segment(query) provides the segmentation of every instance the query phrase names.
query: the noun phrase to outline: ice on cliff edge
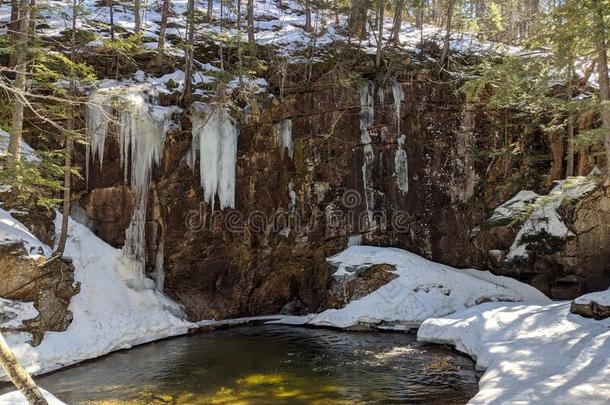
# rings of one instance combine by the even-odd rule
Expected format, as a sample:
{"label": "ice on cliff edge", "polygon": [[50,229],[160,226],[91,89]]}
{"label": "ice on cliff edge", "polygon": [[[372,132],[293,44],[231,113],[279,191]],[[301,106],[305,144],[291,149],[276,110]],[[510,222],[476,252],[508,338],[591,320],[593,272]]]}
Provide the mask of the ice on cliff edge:
{"label": "ice on cliff edge", "polygon": [[389,264],[395,266],[398,277],[368,295],[349,303],[342,309],[329,309],[319,314],[302,317],[284,317],[278,323],[301,324],[347,328],[363,324],[384,325],[388,328],[404,329],[406,327],[416,326],[427,318],[441,316],[488,301],[504,301],[546,304],[551,302],[546,296],[531,286],[510,278],[494,275],[489,272],[468,269],[462,270],[430,261],[414,254],[400,249],[368,246],[352,246],[327,260],[338,267],[334,277],[352,277],[356,269],[376,264]]}
{"label": "ice on cliff edge", "polygon": [[[70,302],[69,309],[73,314],[73,321],[64,332],[47,332],[40,346],[34,348],[29,344],[30,336],[26,333],[6,334],[6,340],[23,366],[31,373],[38,374],[54,370],[117,350],[175,335],[181,335],[187,332],[189,324],[181,319],[182,308],[162,294],[155,290],[153,281],[145,277],[134,263],[119,250],[108,245],[97,237],[86,227],[70,219],[69,235],[65,254],[73,259],[75,268],[75,280],[81,284],[81,290]],[[10,216],[5,210],[0,209],[3,236],[8,237],[12,227],[15,242],[22,239],[24,226],[15,220],[9,220]],[[44,245],[30,234],[27,242],[34,245]],[[55,227],[60,228],[61,215],[57,216]],[[4,373],[0,373],[0,380],[5,379]]]}

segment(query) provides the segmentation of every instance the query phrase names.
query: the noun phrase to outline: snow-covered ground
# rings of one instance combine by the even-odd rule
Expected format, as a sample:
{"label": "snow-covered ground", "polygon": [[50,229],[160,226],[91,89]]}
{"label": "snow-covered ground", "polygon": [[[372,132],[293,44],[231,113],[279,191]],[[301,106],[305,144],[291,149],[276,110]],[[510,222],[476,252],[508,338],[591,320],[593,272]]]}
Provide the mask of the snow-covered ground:
{"label": "snow-covered ground", "polygon": [[506,301],[544,304],[551,302],[547,297],[532,287],[507,277],[496,276],[490,273],[471,269],[461,270],[427,260],[412,253],[399,249],[368,246],[352,246],[328,260],[338,267],[334,277],[349,277],[358,267],[369,266],[375,264],[388,264],[396,266],[396,278],[372,293],[362,298],[351,302],[341,309],[329,309],[319,314],[302,317],[288,316],[273,322],[291,324],[302,324],[348,328],[363,324],[380,325],[385,328],[404,329],[416,326],[427,318],[441,316],[488,301]]}
{"label": "snow-covered ground", "polygon": [[471,404],[588,404],[610,404],[610,319],[597,321],[570,314],[568,301],[541,306],[532,305],[497,303],[487,303],[440,318],[425,320],[418,331],[418,340],[454,345],[456,349],[470,355],[476,360],[478,368],[486,370],[479,383],[479,393],[471,400]]}
{"label": "snow-covered ground", "polygon": [[[171,336],[185,334],[191,325],[181,319],[182,310],[177,304],[155,290],[153,281],[143,276],[136,265],[125,258],[120,250],[115,249],[100,240],[86,227],[70,219],[70,231],[65,254],[73,258],[75,269],[75,280],[81,284],[81,292],[73,297],[69,307],[73,314],[73,321],[65,332],[47,332],[40,346],[34,348],[29,344],[30,336],[26,333],[7,334],[6,339],[23,366],[31,373],[38,374],[50,371],[88,359],[93,358],[121,349]],[[28,244],[36,246],[43,245],[17,221],[12,219],[6,211],[0,209],[0,223],[5,244],[9,238],[14,241],[25,240]],[[19,312],[26,315],[37,315],[26,308]],[[2,372],[0,379],[6,379]]]}

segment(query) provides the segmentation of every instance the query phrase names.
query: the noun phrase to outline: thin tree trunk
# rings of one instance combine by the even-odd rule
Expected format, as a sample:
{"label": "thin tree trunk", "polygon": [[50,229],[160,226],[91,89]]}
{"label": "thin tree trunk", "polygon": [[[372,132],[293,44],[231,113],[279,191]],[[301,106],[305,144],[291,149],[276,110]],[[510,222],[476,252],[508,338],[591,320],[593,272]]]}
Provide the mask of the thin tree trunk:
{"label": "thin tree trunk", "polygon": [[566,177],[570,177],[574,175],[574,113],[571,106],[572,101],[573,87],[575,78],[573,66],[570,69],[569,82],[567,92],[568,109],[567,126],[567,138]]}
{"label": "thin tree trunk", "polygon": [[[16,38],[18,34],[19,28],[19,7],[20,5],[19,0],[11,0],[11,12],[10,21],[8,25],[8,34],[10,42],[14,47],[17,41]],[[15,55],[15,50],[13,49],[9,56],[9,68],[13,68],[16,64]]]}
{"label": "thin tree trunk", "polygon": [[[404,0],[398,0],[396,6],[394,17],[392,33],[391,37],[394,45],[398,47],[400,40],[400,31],[402,22],[402,18],[403,10]],[[418,18],[420,22],[421,18]],[[419,12],[418,15],[420,17]]]}
{"label": "thin tree trunk", "polygon": [[367,12],[369,7],[369,0],[352,0],[349,21],[348,26],[348,30],[350,37],[361,39],[367,38],[366,37]]}
{"label": "thin tree trunk", "polygon": [[452,19],[453,15],[453,11],[455,3],[455,0],[449,0],[448,5],[446,27],[446,32],[444,41],[444,45],[442,51],[439,63],[441,67],[444,67],[448,57],[450,44],[451,28]]}
{"label": "thin tree trunk", "polygon": [[114,20],[114,0],[110,0],[109,4],[110,10],[110,32],[111,40],[113,40],[115,39]]}
{"label": "thin tree trunk", "polygon": [[29,374],[23,369],[14,355],[11,351],[0,331],[0,363],[11,381],[15,386],[23,395],[30,405],[47,405],[47,402]]}
{"label": "thin tree trunk", "polygon": [[182,99],[182,103],[184,107],[188,107],[190,105],[192,94],[192,75],[194,52],[193,45],[194,47],[194,36],[195,24],[194,20],[195,8],[195,0],[188,0],[187,8],[188,24],[188,44],[186,50],[185,84]]}
{"label": "thin tree trunk", "polygon": [[237,0],[237,18],[236,22],[237,32],[237,51],[239,71],[238,80],[239,86],[241,90],[243,83],[243,69],[242,48],[241,41],[242,37],[242,33],[241,28],[242,28],[241,15],[242,15],[241,6],[242,0]]}
{"label": "thin tree trunk", "polygon": [[21,159],[20,153],[23,131],[24,107],[24,95],[26,84],[26,65],[28,45],[27,43],[29,26],[28,22],[29,12],[29,0],[20,0],[19,13],[20,17],[19,22],[19,29],[15,36],[15,45],[14,49],[15,55],[15,71],[16,73],[14,87],[15,93],[12,105],[11,126],[11,132],[8,149],[9,161],[15,163]]}
{"label": "thin tree trunk", "polygon": [[134,19],[135,27],[134,29],[135,33],[139,33],[141,30],[141,0],[134,0]]}
{"label": "thin tree trunk", "polygon": [[384,18],[385,0],[379,0],[378,22],[377,49],[376,60],[375,65],[378,70],[380,68],[382,59],[383,41]]}
{"label": "thin tree trunk", "polygon": [[30,35],[34,36],[36,32],[36,28],[38,9],[36,0],[30,0],[30,18],[29,25]]}
{"label": "thin tree trunk", "polygon": [[604,140],[604,144],[606,151],[606,173],[608,177],[608,182],[610,182],[610,80],[608,74],[608,61],[607,56],[608,48],[606,38],[606,31],[604,23],[604,12],[599,5],[597,12],[597,31],[598,53],[598,63],[599,81],[601,108],[602,123],[605,133]]}
{"label": "thin tree trunk", "polygon": [[253,0],[247,0],[247,28],[249,53],[252,57],[256,55],[256,46],[254,30],[254,10]]}
{"label": "thin tree trunk", "polygon": [[207,18],[208,22],[212,22],[213,20],[213,0],[208,0],[207,5]]}
{"label": "thin tree trunk", "polygon": [[[71,165],[73,150],[73,142],[72,133],[74,129],[75,113],[74,106],[70,103],[68,122],[68,127],[65,136],[65,154],[64,193],[63,200],[62,219],[60,235],[57,247],[52,257],[60,258],[64,253],[67,240],[69,221],[69,217],[71,209]],[[78,15],[77,4],[77,0],[73,0],[72,28],[71,32],[70,49],[72,58],[76,63],[76,24]],[[76,74],[73,67],[70,70],[70,86],[69,93],[72,97],[76,97]]]}
{"label": "thin tree trunk", "polygon": [[160,26],[159,39],[157,49],[157,63],[161,64],[163,60],[164,54],[166,35],[168,19],[169,12],[170,6],[170,0],[164,0],[163,2]]}
{"label": "thin tree trunk", "polygon": [[[308,32],[312,32],[311,11],[311,0],[305,0],[305,31]],[[251,1],[253,0],[248,0]]]}

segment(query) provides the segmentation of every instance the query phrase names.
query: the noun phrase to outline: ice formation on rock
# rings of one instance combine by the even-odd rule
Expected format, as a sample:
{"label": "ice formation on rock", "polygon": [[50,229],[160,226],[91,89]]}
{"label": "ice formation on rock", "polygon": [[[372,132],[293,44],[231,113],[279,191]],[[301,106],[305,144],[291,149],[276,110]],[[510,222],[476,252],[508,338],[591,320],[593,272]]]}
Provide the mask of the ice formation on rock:
{"label": "ice formation on rock", "polygon": [[[96,155],[102,168],[103,153],[109,127],[112,121],[118,126],[118,137],[120,148],[120,163],[124,170],[124,181],[130,183],[136,199],[136,205],[131,222],[125,233],[125,243],[123,249],[124,254],[139,264],[143,270],[146,258],[145,222],[149,186],[153,165],[160,162],[165,135],[170,128],[175,125],[172,120],[172,114],[177,111],[178,107],[163,107],[154,105],[156,94],[147,86],[117,86],[96,91],[91,95],[86,111],[88,151],[86,160],[87,178],[89,174],[90,159]],[[114,110],[118,116],[112,116]]]}
{"label": "ice formation on rock", "polygon": [[369,226],[373,225],[373,216],[372,209],[374,206],[374,195],[375,193],[374,184],[372,180],[373,170],[374,152],[371,143],[371,133],[374,120],[374,83],[371,81],[360,87],[360,108],[361,106],[360,117],[361,143],[362,143],[364,152],[362,169],[365,205],[366,207]]}
{"label": "ice formation on rock", "polygon": [[204,194],[204,199],[213,209],[216,196],[218,196],[221,211],[224,207],[235,208],[235,184],[237,145],[239,132],[237,124],[226,109],[217,107],[194,105],[194,111],[191,151],[188,162],[193,171],[198,157],[201,183]]}
{"label": "ice formation on rock", "polygon": [[280,148],[282,156],[283,158],[286,148],[288,151],[288,155],[292,160],[293,154],[292,126],[292,119],[283,119],[278,123],[276,127],[277,137],[278,144]]}
{"label": "ice formation on rock", "polygon": [[395,79],[391,79],[390,83],[393,95],[394,100],[395,112],[395,117],[397,129],[398,136],[401,136],[400,129],[400,114],[401,104],[405,99],[404,92],[400,83]]}
{"label": "ice formation on rock", "polygon": [[405,135],[401,135],[398,140],[398,144],[395,156],[395,167],[394,176],[399,189],[402,193],[407,193],[409,189],[408,176],[408,167],[407,154],[404,148],[405,139]]}

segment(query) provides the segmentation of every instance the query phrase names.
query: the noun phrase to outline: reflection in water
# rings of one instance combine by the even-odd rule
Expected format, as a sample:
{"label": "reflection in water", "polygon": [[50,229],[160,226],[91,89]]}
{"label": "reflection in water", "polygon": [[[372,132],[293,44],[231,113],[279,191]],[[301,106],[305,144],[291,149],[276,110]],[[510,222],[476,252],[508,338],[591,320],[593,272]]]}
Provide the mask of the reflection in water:
{"label": "reflection in water", "polygon": [[279,326],[256,326],[237,328],[158,342],[118,353],[37,379],[41,385],[69,404],[289,404],[422,403],[447,404],[466,403],[477,391],[473,361],[452,351],[415,342],[412,335],[379,333],[353,333]]}

